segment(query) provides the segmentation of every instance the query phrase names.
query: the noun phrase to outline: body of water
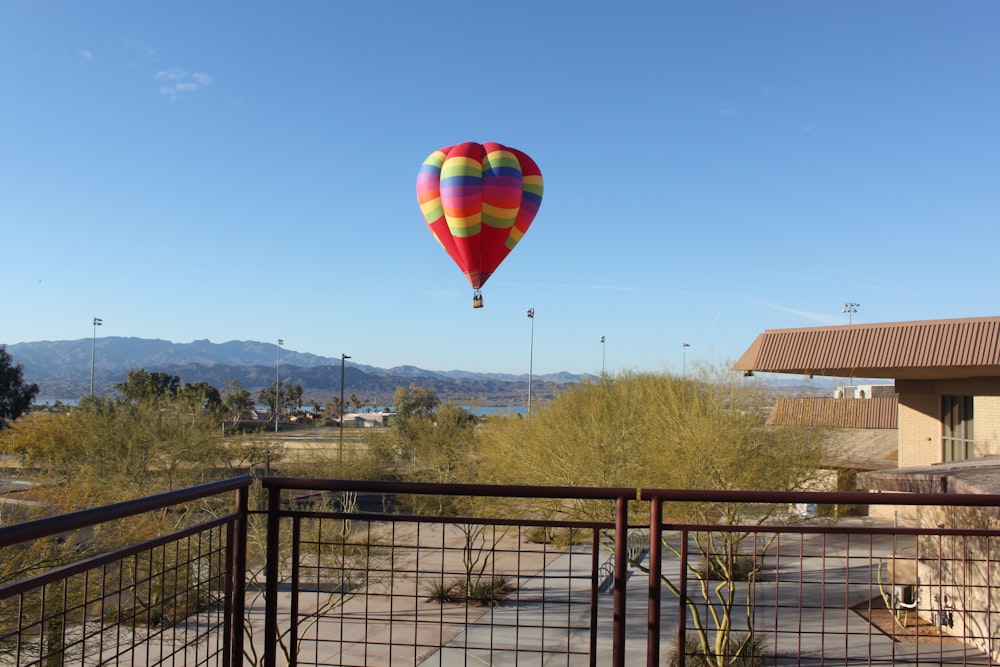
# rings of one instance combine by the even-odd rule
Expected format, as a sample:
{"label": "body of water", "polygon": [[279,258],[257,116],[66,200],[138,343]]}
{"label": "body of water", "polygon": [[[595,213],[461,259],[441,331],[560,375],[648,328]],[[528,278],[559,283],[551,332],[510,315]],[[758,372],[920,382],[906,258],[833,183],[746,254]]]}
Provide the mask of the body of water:
{"label": "body of water", "polygon": [[479,406],[475,407],[467,406],[460,406],[465,410],[477,416],[503,415],[506,414],[518,414],[524,417],[527,413],[527,406],[515,405],[509,406]]}
{"label": "body of water", "polygon": [[[512,414],[517,414],[523,416],[527,415],[527,410],[526,406],[520,405],[510,405],[506,406],[460,406],[464,409],[477,416],[482,416]],[[33,404],[41,406],[44,405],[53,405],[58,401],[67,406],[75,406],[78,402],[78,398],[67,398],[37,397]],[[263,409],[266,406],[256,406]]]}

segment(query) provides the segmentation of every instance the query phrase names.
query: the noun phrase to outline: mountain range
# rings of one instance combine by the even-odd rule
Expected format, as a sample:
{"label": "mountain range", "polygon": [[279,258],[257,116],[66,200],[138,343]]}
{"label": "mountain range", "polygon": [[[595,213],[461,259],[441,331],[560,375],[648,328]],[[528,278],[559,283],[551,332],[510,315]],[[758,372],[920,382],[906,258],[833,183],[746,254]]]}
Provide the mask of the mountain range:
{"label": "mountain range", "polygon": [[[88,338],[69,341],[37,341],[5,345],[14,363],[22,365],[25,382],[38,384],[40,397],[75,399],[90,392],[92,363],[94,390],[97,395],[113,394],[115,385],[126,379],[129,370],[144,369],[178,376],[182,382],[191,383],[203,381],[222,390],[227,380],[236,380],[255,396],[263,388],[273,386],[277,370],[282,383],[301,384],[306,403],[324,403],[341,391],[341,360],[280,348],[280,355],[275,344],[253,341],[232,341],[221,343],[201,340],[185,343],[129,337],[103,337],[95,340]],[[424,370],[413,366],[402,366],[386,369],[346,361],[344,368],[344,392],[374,405],[391,405],[395,388],[412,384],[435,389],[441,399],[468,405],[514,405],[526,402],[529,375]],[[532,396],[542,400],[553,397],[563,386],[587,380],[594,376],[557,373],[531,377]]]}

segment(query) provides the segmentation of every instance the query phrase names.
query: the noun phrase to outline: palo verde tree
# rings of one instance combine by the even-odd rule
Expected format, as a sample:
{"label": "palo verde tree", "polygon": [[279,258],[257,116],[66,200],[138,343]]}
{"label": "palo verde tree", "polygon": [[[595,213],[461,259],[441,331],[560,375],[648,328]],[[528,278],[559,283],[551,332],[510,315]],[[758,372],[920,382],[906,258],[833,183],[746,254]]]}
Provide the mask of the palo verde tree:
{"label": "palo verde tree", "polygon": [[13,421],[19,418],[30,406],[39,391],[37,384],[25,384],[23,377],[23,366],[19,364],[13,365],[11,357],[4,347],[0,347],[0,430],[4,429]]}
{"label": "palo verde tree", "polygon": [[[494,481],[524,484],[727,490],[802,490],[821,479],[823,462],[828,454],[819,433],[794,428],[775,430],[765,426],[768,398],[764,387],[733,374],[709,369],[695,377],[630,373],[572,387],[526,419],[508,417],[492,420],[481,435],[480,469]],[[748,593],[746,553],[755,554],[758,561],[748,563],[751,572],[771,544],[759,544],[752,532],[703,531],[692,540],[697,556],[689,559],[689,576],[695,580],[686,600],[695,629],[692,639],[702,662],[718,667],[741,661],[760,646],[753,636],[752,618],[743,627],[734,616],[738,596]],[[681,522],[734,526],[760,524],[776,519],[779,508],[730,503],[703,503],[665,507],[663,512]],[[611,507],[605,503],[582,503],[541,508],[545,511],[603,520],[610,519]],[[665,577],[663,585],[680,595],[679,585]],[[664,549],[679,554],[679,547],[665,538]]]}
{"label": "palo verde tree", "polygon": [[131,370],[127,379],[118,386],[121,399],[88,397],[68,414],[37,414],[30,420],[21,420],[3,436],[5,451],[17,453],[26,464],[36,469],[45,482],[62,488],[59,499],[78,506],[112,501],[208,480],[214,476],[223,475],[245,458],[240,451],[241,443],[225,443],[219,428],[218,391],[206,383],[182,384],[175,375]]}
{"label": "palo verde tree", "polygon": [[[387,463],[394,462],[397,474],[412,481],[447,482],[471,481],[473,474],[471,470],[472,458],[476,449],[476,417],[459,406],[449,403],[440,403],[436,391],[431,388],[412,385],[408,387],[398,387],[394,395],[394,417],[390,428],[385,431],[371,434],[370,448],[374,452],[380,452]],[[442,512],[445,507],[437,507]]]}

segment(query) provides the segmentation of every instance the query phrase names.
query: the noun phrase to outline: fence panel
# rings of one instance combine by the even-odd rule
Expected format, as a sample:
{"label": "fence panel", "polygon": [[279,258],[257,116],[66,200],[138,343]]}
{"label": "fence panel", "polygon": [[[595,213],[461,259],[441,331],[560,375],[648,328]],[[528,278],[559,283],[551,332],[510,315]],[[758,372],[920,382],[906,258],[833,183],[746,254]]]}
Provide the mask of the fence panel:
{"label": "fence panel", "polygon": [[[156,496],[0,528],[0,558],[4,558],[6,583],[0,584],[0,665],[146,665],[169,664],[231,665],[242,650],[242,632],[234,632],[233,606],[244,598],[242,550],[245,544],[246,494],[250,478],[240,478]],[[193,505],[236,490],[236,508],[212,516],[189,510]],[[146,539],[128,543],[138,535],[151,535]]]}
{"label": "fence panel", "polygon": [[[988,515],[962,504],[970,501],[987,508],[996,497],[886,496],[865,501],[918,507],[924,519],[907,526],[879,526],[864,518],[823,518],[811,510],[817,502],[860,504],[858,494],[801,494],[767,495],[744,492],[647,492],[651,502],[651,534],[662,553],[656,567],[639,566],[650,573],[649,623],[658,629],[648,636],[647,665],[658,664],[662,642],[671,646],[670,658],[675,664],[708,665],[752,664],[757,665],[895,664],[986,665],[998,656],[996,564],[991,556],[1000,544],[998,526],[986,527]],[[682,505],[696,500],[716,513],[717,523],[684,524],[669,518],[684,513]],[[942,512],[963,521],[937,523]]]}
{"label": "fence panel", "polygon": [[[274,648],[263,664],[333,665],[598,664],[598,634],[614,627],[612,608],[599,602],[624,589],[615,579],[628,566],[627,541],[618,546],[615,521],[578,521],[539,518],[511,519],[487,505],[462,514],[359,512],[351,483],[336,485],[327,481],[266,478],[272,515],[269,547],[272,581],[268,581],[267,631],[263,649]],[[424,502],[437,497],[430,485],[368,483],[364,490],[384,493],[395,502],[408,493]],[[317,509],[280,494],[287,485],[330,492]],[[593,500],[612,518],[626,510],[626,501],[603,489]],[[445,497],[452,510],[462,493],[482,492],[484,487],[448,487]],[[531,491],[522,487],[512,493],[530,496]],[[571,493],[586,495],[586,490],[575,489]],[[628,530],[624,518],[617,524]],[[313,506],[318,496],[308,495]],[[623,551],[616,560],[616,545]]]}

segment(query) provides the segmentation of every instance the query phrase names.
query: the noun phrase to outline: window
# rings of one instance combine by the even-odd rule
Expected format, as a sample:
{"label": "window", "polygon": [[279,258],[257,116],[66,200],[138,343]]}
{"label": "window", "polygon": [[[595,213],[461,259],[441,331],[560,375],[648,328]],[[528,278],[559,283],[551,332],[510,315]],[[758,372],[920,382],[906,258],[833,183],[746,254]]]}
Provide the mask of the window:
{"label": "window", "polygon": [[943,461],[948,462],[974,458],[973,400],[972,396],[943,395],[942,400],[942,435]]}

